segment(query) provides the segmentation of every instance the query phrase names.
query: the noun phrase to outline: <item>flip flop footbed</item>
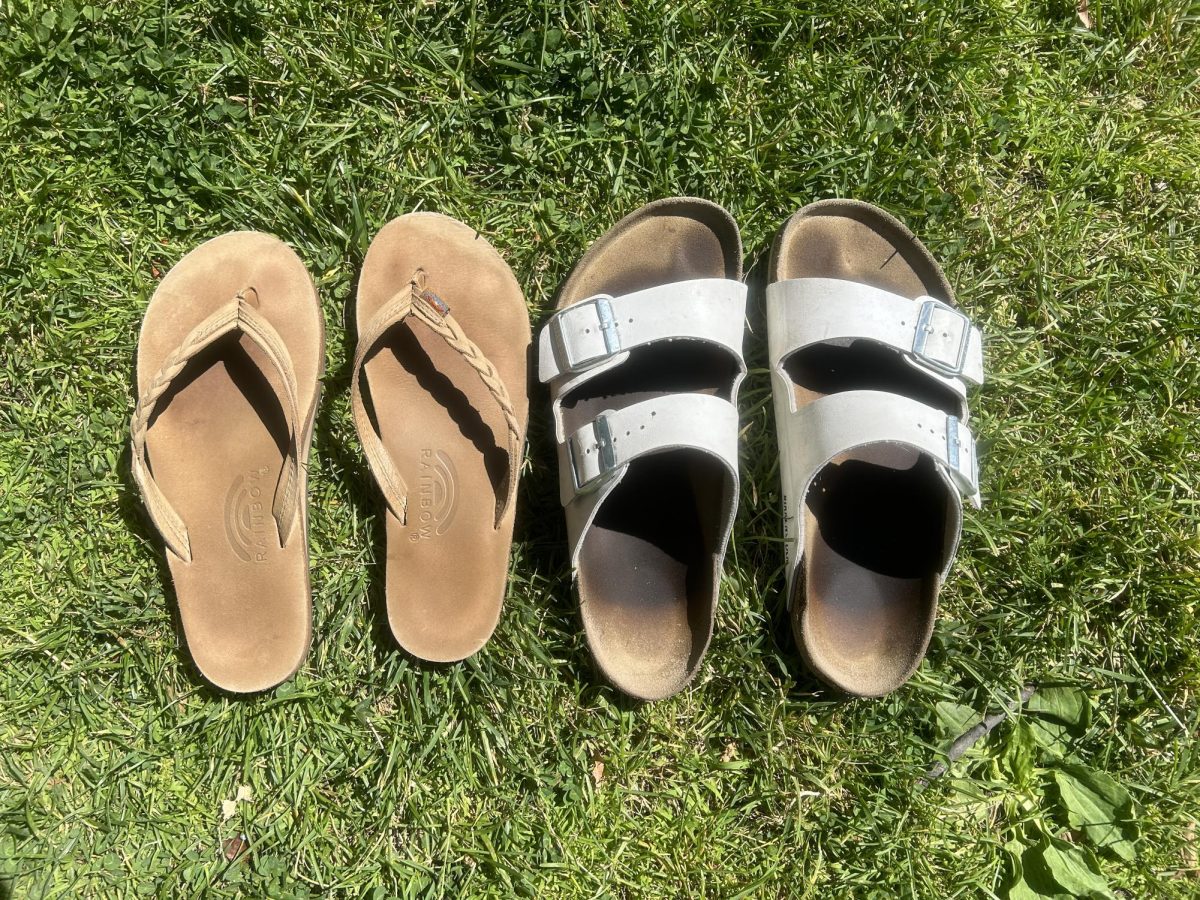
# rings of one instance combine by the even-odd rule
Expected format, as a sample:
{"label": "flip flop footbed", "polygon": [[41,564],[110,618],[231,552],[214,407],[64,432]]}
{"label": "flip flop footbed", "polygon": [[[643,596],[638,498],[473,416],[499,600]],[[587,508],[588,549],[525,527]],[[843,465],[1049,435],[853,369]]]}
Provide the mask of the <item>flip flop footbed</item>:
{"label": "flip flop footbed", "polygon": [[210,240],[184,257],[163,279],[145,314],[138,347],[137,378],[140,403],[165,384],[145,431],[145,451],[151,476],[185,528],[189,554],[167,553],[185,638],[195,664],[206,678],[223,689],[242,693],[268,688],[292,675],[306,655],[310,639],[311,611],[306,540],[305,466],[299,465],[294,486],[296,519],[285,542],[273,513],[274,500],[289,467],[290,434],[286,379],[262,346],[235,328],[178,366],[179,350],[200,325],[236,303],[236,297],[277,336],[284,364],[290,368],[299,420],[293,424],[299,444],[293,451],[301,462],[307,457],[324,358],[323,322],[315,289],[303,264],[290,248],[268,235],[241,231]]}
{"label": "flip flop footbed", "polygon": [[[509,266],[483,237],[462,222],[434,213],[413,213],[391,221],[374,239],[363,264],[356,305],[358,339],[399,297],[414,296],[437,314],[427,322],[411,315],[388,329],[363,366],[375,428],[405,493],[405,508],[386,510],[386,591],[388,620],[396,640],[410,653],[427,660],[454,662],[480,650],[497,625],[505,592],[514,518],[511,478],[519,464],[528,410],[527,371],[531,336],[527,305]],[[513,466],[512,421],[520,435]],[[507,398],[507,414],[494,391],[498,384]],[[456,337],[441,333],[452,326]]]}

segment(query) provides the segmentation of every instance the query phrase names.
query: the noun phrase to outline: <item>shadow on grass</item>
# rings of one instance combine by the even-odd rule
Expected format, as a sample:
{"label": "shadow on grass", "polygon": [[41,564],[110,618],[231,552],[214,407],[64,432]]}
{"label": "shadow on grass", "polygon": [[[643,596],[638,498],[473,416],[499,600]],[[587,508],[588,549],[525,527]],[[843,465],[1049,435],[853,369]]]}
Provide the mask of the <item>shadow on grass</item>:
{"label": "shadow on grass", "polygon": [[337,339],[340,344],[339,364],[325,372],[323,394],[316,418],[317,423],[314,444],[328,478],[336,484],[353,509],[359,521],[363,522],[371,544],[371,571],[367,580],[366,612],[370,620],[371,642],[375,665],[384,667],[391,663],[397,651],[414,662],[423,663],[405,652],[395,641],[388,626],[384,574],[386,566],[386,529],[383,524],[386,507],[376,488],[364,455],[353,450],[341,439],[340,430],[333,417],[333,400],[346,394],[351,384],[353,359],[357,348],[357,336],[353,315],[353,304],[361,272],[361,258],[355,264],[347,299],[342,309],[341,324]]}
{"label": "shadow on grass", "polygon": [[[764,604],[764,616],[768,624],[769,653],[764,655],[765,665],[782,681],[791,683],[790,694],[795,698],[809,698],[825,701],[833,698],[831,691],[809,671],[796,647],[792,633],[787,597],[786,549],[782,537],[781,511],[774,510],[765,518],[767,530],[749,530],[752,510],[741,509],[732,539],[749,547],[753,552],[754,568],[763,573],[773,573],[756,582]],[[745,279],[748,287],[747,330],[744,351],[750,374],[743,386],[754,392],[766,392],[765,431],[745,441],[743,472],[761,486],[777,478],[778,445],[770,383],[765,298],[769,275],[770,250],[769,246],[760,251],[746,271]]]}

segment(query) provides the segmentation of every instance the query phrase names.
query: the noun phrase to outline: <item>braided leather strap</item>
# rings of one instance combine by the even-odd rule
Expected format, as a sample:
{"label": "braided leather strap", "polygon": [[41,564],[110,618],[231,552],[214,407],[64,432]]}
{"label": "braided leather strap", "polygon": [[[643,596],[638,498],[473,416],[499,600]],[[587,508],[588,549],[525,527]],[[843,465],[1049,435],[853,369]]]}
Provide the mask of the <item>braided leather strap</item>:
{"label": "braided leather strap", "polygon": [[192,558],[187,528],[166,498],[149,469],[146,442],[151,418],[159,401],[188,362],[206,348],[230,333],[244,334],[255,342],[281,376],[284,390],[280,398],[289,431],[287,458],[276,488],[272,512],[277,524],[281,544],[287,543],[298,517],[299,451],[296,429],[300,419],[294,370],[285,344],[276,331],[251,305],[257,302],[257,291],[251,287],[242,291],[193,329],[165,359],[136,405],[131,424],[132,451],[131,464],[132,474],[142,493],[151,518],[171,551],[188,563]]}
{"label": "braided leather strap", "polygon": [[506,484],[497,499],[494,524],[499,525],[515,493],[519,470],[523,436],[506,387],[493,366],[476,344],[467,337],[445,303],[435,294],[421,288],[419,272],[409,287],[399,293],[378,311],[360,337],[353,365],[350,391],[355,424],[370,468],[379,485],[389,508],[402,524],[406,524],[407,508],[407,486],[392,462],[382,441],[368,416],[363,397],[361,382],[365,362],[390,329],[411,317],[423,323],[439,336],[471,366],[494,399],[504,418],[507,427],[509,464]]}

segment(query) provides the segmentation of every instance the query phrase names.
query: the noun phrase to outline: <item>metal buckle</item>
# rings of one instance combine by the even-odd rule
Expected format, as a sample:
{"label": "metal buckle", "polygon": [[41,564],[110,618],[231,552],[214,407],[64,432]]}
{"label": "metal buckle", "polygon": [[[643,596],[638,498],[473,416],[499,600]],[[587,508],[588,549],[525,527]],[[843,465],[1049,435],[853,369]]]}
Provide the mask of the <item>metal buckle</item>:
{"label": "metal buckle", "polygon": [[[971,323],[967,316],[958,310],[941,301],[931,297],[925,297],[922,301],[916,325],[912,348],[913,355],[924,365],[943,375],[954,376],[961,376],[965,366],[971,338]],[[955,358],[952,362],[931,354],[927,350],[928,338],[936,329],[933,323],[934,314],[945,314],[956,320],[959,326],[958,346]]]}
{"label": "metal buckle", "polygon": [[[978,496],[978,468],[974,440],[968,428],[956,417],[952,415],[947,417],[946,425],[947,445],[946,455],[952,477],[963,496],[973,499]],[[964,466],[964,455],[969,458],[969,466]]]}
{"label": "metal buckle", "polygon": [[605,477],[616,468],[615,448],[612,439],[607,412],[601,412],[591,424],[592,434],[597,455],[598,473],[585,479],[581,479],[580,474],[582,463],[580,454],[588,455],[588,448],[581,448],[577,435],[572,435],[570,450],[571,475],[574,489],[578,493],[598,487]]}
{"label": "metal buckle", "polygon": [[[550,320],[553,327],[553,349],[561,371],[573,373],[588,368],[620,351],[621,346],[616,319],[612,312],[610,295],[596,295],[559,312]],[[576,316],[589,308],[593,310],[596,318],[598,330],[603,339],[605,350],[585,357],[572,358],[564,329],[564,322],[567,317]]]}

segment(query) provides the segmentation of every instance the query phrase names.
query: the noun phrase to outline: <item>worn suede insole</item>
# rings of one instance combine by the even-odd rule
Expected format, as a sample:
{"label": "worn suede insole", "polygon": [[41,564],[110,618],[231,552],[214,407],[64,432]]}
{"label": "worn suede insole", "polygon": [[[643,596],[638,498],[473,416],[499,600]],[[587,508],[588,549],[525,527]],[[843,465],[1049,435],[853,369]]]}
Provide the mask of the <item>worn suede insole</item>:
{"label": "worn suede insole", "polygon": [[[933,626],[947,510],[944,487],[931,462],[913,450],[896,445],[873,445],[840,455],[818,476],[804,501],[805,537],[803,568],[793,584],[792,619],[800,648],[817,675],[852,693],[873,696],[889,692],[907,679],[923,657]],[[906,297],[933,296],[953,304],[953,293],[942,272],[919,241],[892,217],[866,204],[849,201],[826,201],[809,207],[792,217],[778,235],[772,254],[770,281],[809,277],[835,278],[868,284]],[[818,346],[794,355],[784,366],[793,381],[797,408],[831,392],[850,390],[882,390],[906,395],[954,414],[957,398],[908,366],[892,352],[861,341],[849,347]]]}
{"label": "worn suede insole", "polygon": [[[683,450],[649,456],[632,463],[622,481],[604,501],[580,552],[578,585],[582,617],[592,654],[606,677],[626,693],[645,699],[658,699],[678,691],[694,673],[711,639],[717,556],[719,496],[728,477],[721,465],[703,453]],[[682,198],[655,202],[626,217],[589,249],[559,293],[559,310],[599,293],[619,296],[663,284],[699,278],[741,278],[741,244],[735,226],[722,209],[705,201]],[[634,350],[625,364],[586,383],[563,402],[564,431],[571,433],[607,409],[620,409],[657,396],[685,391],[727,394],[736,371],[727,354],[684,342]]]}
{"label": "worn suede insole", "polygon": [[[188,650],[201,673],[216,686],[237,693],[267,689],[293,675],[308,651],[311,629],[305,502],[301,499],[300,518],[286,547],[282,547],[271,507],[287,451],[287,422],[275,389],[282,391],[282,380],[255,343],[230,334],[189,361],[160,400],[147,433],[147,453],[155,480],[187,529],[193,558],[189,563],[167,552]],[[268,235],[245,231],[217,237],[190,252],[164,278],[147,308],[139,340],[137,374],[141,397],[166,358],[198,324],[249,286],[254,288],[255,308],[281,336],[294,366],[302,422],[295,423],[302,441],[300,459],[306,458],[324,358],[323,322],[314,286],[302,262],[290,248]],[[298,491],[305,492],[303,467]]]}
{"label": "worn suede insole", "polygon": [[[497,500],[505,490],[509,464],[507,430],[496,401],[464,358],[422,323],[412,318],[392,329],[364,366],[371,404],[384,446],[408,489],[407,524],[388,511],[386,515],[387,561],[385,579],[389,624],[398,643],[413,655],[432,661],[456,661],[471,655],[484,645],[496,627],[505,595],[514,519],[514,503],[496,526]],[[423,270],[426,289],[443,299],[467,336],[491,362],[506,387],[523,435],[528,411],[527,368],[531,332],[525,299],[508,265],[483,237],[462,222],[434,213],[412,213],[391,221],[375,236],[364,262],[358,289],[356,320],[360,335],[376,311],[410,286],[417,270]]]}

